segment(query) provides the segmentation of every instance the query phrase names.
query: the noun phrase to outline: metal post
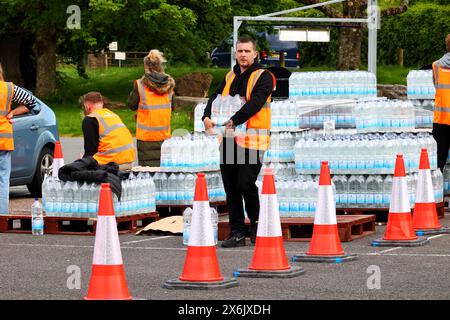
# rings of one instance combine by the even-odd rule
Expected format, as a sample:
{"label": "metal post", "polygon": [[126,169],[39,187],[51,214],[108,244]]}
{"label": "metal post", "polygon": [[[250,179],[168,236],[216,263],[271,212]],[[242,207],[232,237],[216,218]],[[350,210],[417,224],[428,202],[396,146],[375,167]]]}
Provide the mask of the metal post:
{"label": "metal post", "polygon": [[234,16],[233,21],[233,41],[230,51],[231,49],[230,56],[230,65],[232,70],[233,68],[236,63],[236,61],[234,57],[235,47],[236,49],[236,44],[238,37],[238,30],[242,23],[238,16]]}
{"label": "metal post", "polygon": [[377,32],[379,25],[380,20],[379,13],[378,0],[368,0],[368,31],[369,35],[368,52],[368,71],[376,75],[377,73]]}

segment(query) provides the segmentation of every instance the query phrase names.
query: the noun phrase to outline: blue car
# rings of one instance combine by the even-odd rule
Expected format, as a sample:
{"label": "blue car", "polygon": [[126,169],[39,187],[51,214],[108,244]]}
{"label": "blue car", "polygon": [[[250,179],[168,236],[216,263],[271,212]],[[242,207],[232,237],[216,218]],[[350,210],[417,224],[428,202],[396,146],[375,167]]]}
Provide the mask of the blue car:
{"label": "blue car", "polygon": [[[283,52],[285,56],[285,67],[290,68],[300,68],[300,55],[297,42],[293,41],[280,41],[278,35],[271,35],[266,32],[261,32],[257,36],[264,37],[269,45],[269,50],[260,50],[259,55],[260,63],[264,66],[279,66],[279,60],[280,52]],[[233,40],[232,34],[224,40],[211,52],[211,61],[214,66],[221,67],[230,67],[230,63],[231,55],[230,51]]]}
{"label": "blue car", "polygon": [[14,143],[15,149],[12,155],[12,162],[10,182],[10,186],[26,185],[33,196],[40,197],[42,194],[42,184],[45,174],[51,174],[52,168],[55,143],[59,138],[56,119],[54,112],[43,102],[38,99],[36,107],[25,114],[13,117]]}

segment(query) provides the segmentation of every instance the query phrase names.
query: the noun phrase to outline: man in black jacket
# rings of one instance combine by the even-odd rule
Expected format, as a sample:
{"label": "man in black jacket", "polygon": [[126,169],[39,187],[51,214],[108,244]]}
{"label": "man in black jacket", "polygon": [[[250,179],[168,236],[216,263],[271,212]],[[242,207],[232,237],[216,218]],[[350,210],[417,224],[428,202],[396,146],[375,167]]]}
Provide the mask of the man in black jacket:
{"label": "man in black jacket", "polygon": [[[221,172],[225,190],[230,224],[230,234],[228,239],[222,242],[222,247],[236,247],[245,245],[245,231],[243,198],[245,203],[245,210],[251,223],[250,228],[251,242],[255,244],[258,218],[260,206],[259,202],[258,189],[255,184],[262,165],[262,159],[264,152],[264,148],[252,148],[247,145],[237,144],[234,136],[226,134],[220,146],[221,156]],[[233,69],[233,73],[229,73],[209,99],[202,118],[207,132],[216,125],[211,119],[211,109],[212,103],[219,94],[239,95],[247,99],[244,105],[225,123],[227,133],[233,132],[236,126],[246,123],[248,128],[253,119],[257,117],[264,122],[268,141],[270,127],[270,99],[274,86],[274,79],[270,72],[266,70],[260,74],[259,78],[255,78],[254,72],[263,68],[255,61],[258,54],[256,50],[256,41],[248,36],[241,36],[236,43],[236,56],[237,64]],[[247,91],[249,80],[253,81],[253,88],[249,97]],[[263,107],[269,108],[263,111]]]}

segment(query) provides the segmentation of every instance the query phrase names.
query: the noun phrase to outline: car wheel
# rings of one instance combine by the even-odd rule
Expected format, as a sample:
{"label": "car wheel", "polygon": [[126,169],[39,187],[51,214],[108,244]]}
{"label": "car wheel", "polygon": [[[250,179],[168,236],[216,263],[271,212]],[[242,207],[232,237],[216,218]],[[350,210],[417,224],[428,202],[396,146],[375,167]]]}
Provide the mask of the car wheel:
{"label": "car wheel", "polygon": [[42,197],[42,185],[44,178],[46,174],[48,175],[52,174],[53,157],[54,151],[48,147],[44,147],[39,155],[33,180],[27,187],[31,194],[35,197]]}

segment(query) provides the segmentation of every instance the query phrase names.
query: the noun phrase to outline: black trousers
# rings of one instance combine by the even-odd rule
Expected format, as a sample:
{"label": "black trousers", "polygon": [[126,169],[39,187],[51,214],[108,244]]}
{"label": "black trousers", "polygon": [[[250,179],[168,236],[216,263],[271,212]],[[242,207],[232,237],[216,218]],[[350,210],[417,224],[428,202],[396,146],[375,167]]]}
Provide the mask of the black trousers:
{"label": "black trousers", "polygon": [[220,167],[224,187],[226,194],[227,207],[229,212],[230,234],[238,233],[245,236],[245,219],[243,199],[245,203],[245,210],[252,224],[257,223],[259,214],[260,207],[258,189],[255,183],[262,166],[262,159],[264,152],[260,151],[241,148],[235,144],[234,139],[229,138],[225,138],[220,147],[221,155],[221,163]]}
{"label": "black trousers", "polygon": [[433,136],[437,143],[437,158],[438,166],[441,170],[442,174],[444,172],[444,168],[447,161],[450,145],[450,125],[441,124],[433,123],[433,127],[432,132]]}

